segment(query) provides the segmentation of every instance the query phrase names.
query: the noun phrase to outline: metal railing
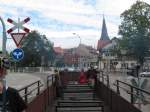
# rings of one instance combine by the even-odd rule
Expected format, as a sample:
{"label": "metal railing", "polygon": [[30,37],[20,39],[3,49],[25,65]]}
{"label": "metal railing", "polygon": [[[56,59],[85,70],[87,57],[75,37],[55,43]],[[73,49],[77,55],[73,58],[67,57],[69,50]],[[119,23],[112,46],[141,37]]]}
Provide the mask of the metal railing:
{"label": "metal railing", "polygon": [[[40,82],[40,80],[38,80],[38,81],[34,82],[18,90],[19,93],[22,93],[21,95],[23,97],[26,103],[29,103],[28,101],[29,101],[29,96],[31,96],[31,95],[33,92],[37,92],[35,94],[37,94],[35,96],[40,94],[40,89],[44,85]],[[23,93],[22,92],[23,92]],[[22,95],[23,94],[23,95]]]}
{"label": "metal railing", "polygon": [[[101,71],[97,78],[103,83],[106,85],[107,85],[108,88],[110,88],[110,83],[111,85],[116,87],[116,90],[117,94],[121,95],[120,94],[120,89],[121,89],[127,93],[128,94],[130,94],[130,102],[131,104],[135,104],[134,101],[134,97],[138,97],[136,98],[140,99],[139,95],[137,95],[136,90],[138,92],[142,92],[143,94],[148,95],[150,96],[150,92],[147,91],[132,85],[119,80],[116,80],[116,83],[111,83],[109,77],[109,75],[106,75],[102,72],[104,71]],[[127,87],[124,87],[120,85],[122,84],[129,87],[131,89],[127,89]],[[145,100],[145,101],[150,102],[150,101]]]}
{"label": "metal railing", "polygon": [[[121,86],[121,81],[117,80],[115,84],[110,81],[109,77],[110,76],[103,73],[105,72],[101,71],[97,76],[96,87],[96,91],[98,95],[106,104],[107,105],[109,106],[112,112],[130,112],[128,111],[135,112],[141,112],[141,110],[134,106],[136,105],[133,105],[133,98],[135,96],[133,96],[135,92],[134,86],[127,84],[128,86],[130,85],[131,89],[129,92],[128,88],[127,91],[126,88],[122,87]],[[125,89],[127,94],[128,93],[129,94],[130,92],[131,97],[130,101],[129,101],[123,96],[121,96],[121,94]],[[135,88],[138,89],[140,88]],[[131,100],[132,102],[130,102]]]}
{"label": "metal railing", "polygon": [[106,84],[109,88],[110,86],[110,84],[109,75],[105,75],[103,71],[100,71],[98,75],[97,73],[97,77],[99,81],[100,80],[102,83]]}
{"label": "metal railing", "polygon": [[[55,83],[54,75],[52,75],[50,74],[47,78],[47,86],[43,89],[40,88],[44,85],[42,84],[41,84],[40,80],[37,81],[22,88],[18,90],[21,95],[24,99],[28,106],[27,107],[26,112],[46,112],[51,111],[53,105],[56,99],[55,96],[56,96],[55,93],[55,86],[54,81]],[[32,96],[33,94],[34,96],[34,97]]]}
{"label": "metal railing", "polygon": [[[146,97],[146,95],[150,96],[150,92],[144,90],[137,87],[124,82],[119,80],[116,80],[116,84],[114,84],[117,88],[117,94],[120,94],[120,89],[124,90],[127,94],[130,94],[130,102],[131,104],[135,104],[134,100],[134,96],[135,97],[140,100],[141,100],[140,93],[143,93]],[[124,88],[126,87],[121,86],[121,84],[122,84],[129,87],[131,89]],[[145,99],[146,102],[150,103],[150,101],[149,101]]]}
{"label": "metal railing", "polygon": [[[55,84],[55,74],[53,74],[48,76],[47,77],[47,85],[48,93],[47,97],[48,101],[47,100],[49,106],[51,104],[52,105],[54,100],[55,100],[56,95],[55,94],[55,90],[56,92],[55,88],[56,90],[55,86],[54,82]],[[53,85],[51,89],[50,86],[52,85]],[[49,91],[52,90],[51,92]],[[51,96],[51,100],[50,98]]]}

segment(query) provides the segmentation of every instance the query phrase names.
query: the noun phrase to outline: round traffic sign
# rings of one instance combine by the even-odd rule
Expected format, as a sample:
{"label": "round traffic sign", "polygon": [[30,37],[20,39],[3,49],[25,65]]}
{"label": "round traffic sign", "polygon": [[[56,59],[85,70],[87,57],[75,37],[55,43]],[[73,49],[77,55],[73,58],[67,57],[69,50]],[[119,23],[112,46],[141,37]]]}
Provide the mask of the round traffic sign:
{"label": "round traffic sign", "polygon": [[17,61],[21,61],[19,60],[23,59],[24,55],[24,51],[20,48],[17,48],[13,50],[12,54],[12,58]]}

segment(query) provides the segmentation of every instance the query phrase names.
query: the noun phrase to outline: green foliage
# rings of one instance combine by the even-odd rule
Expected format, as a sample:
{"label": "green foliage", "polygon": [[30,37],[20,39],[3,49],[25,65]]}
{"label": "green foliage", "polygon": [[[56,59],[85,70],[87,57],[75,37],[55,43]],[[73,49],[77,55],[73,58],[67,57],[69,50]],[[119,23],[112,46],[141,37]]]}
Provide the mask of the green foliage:
{"label": "green foliage", "polygon": [[[24,59],[19,62],[19,66],[41,66],[42,60],[44,65],[42,66],[48,66],[50,62],[51,64],[52,62],[54,57],[53,46],[51,42],[47,39],[45,35],[41,35],[37,32],[35,31],[33,31],[27,35],[24,39],[21,44],[21,48],[23,49],[24,53]],[[44,57],[43,59],[41,58]]]}
{"label": "green foliage", "polygon": [[119,34],[123,37],[119,44],[120,44],[121,48],[124,49],[128,50],[128,53],[133,56],[134,53],[134,56],[142,65],[144,61],[144,57],[149,55],[150,41],[150,5],[144,2],[138,1],[136,3],[131,6],[131,8],[125,11],[121,14],[121,17],[122,21],[120,26],[119,27]]}
{"label": "green foliage", "polygon": [[[148,79],[144,79],[142,82],[139,78],[139,82],[138,79],[133,78],[132,80],[131,78],[131,84],[136,87],[141,89],[145,89],[148,84]],[[148,104],[148,102],[145,97],[143,93],[144,92],[138,91],[136,88],[134,91],[133,102],[136,103],[138,99],[140,99],[144,105]]]}

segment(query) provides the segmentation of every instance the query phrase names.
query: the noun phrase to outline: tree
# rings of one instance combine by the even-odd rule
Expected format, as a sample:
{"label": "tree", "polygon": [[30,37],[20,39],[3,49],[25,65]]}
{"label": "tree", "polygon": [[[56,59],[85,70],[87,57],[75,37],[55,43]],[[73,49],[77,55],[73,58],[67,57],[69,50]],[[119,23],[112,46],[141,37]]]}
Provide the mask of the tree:
{"label": "tree", "polygon": [[47,39],[45,35],[40,35],[37,31],[33,31],[29,33],[24,39],[21,44],[21,48],[23,49],[24,53],[25,57],[24,55],[23,61],[22,59],[19,63],[19,66],[41,66],[41,63],[45,64],[42,66],[48,66],[50,62],[52,63],[54,57],[53,46],[51,42]]}
{"label": "tree", "polygon": [[150,52],[150,17],[150,5],[144,2],[138,1],[136,3],[132,5],[130,9],[124,11],[121,15],[121,17],[122,21],[120,26],[119,27],[119,34],[122,35],[122,39],[119,44],[121,47],[119,48],[127,50],[130,55],[131,55],[142,65],[144,61],[144,57],[149,56]]}

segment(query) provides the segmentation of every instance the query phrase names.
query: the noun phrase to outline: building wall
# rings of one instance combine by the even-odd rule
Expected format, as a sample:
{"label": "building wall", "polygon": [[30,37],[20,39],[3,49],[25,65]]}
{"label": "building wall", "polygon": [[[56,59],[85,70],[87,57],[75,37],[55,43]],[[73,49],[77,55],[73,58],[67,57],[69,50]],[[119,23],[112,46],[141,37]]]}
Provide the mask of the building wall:
{"label": "building wall", "polygon": [[66,65],[72,66],[77,65],[77,67],[81,69],[81,68],[85,68],[86,69],[92,65],[95,66],[97,62],[97,57],[96,50],[89,46],[84,45],[80,45],[76,48],[74,48],[66,50],[65,55],[64,53],[64,58]]}

